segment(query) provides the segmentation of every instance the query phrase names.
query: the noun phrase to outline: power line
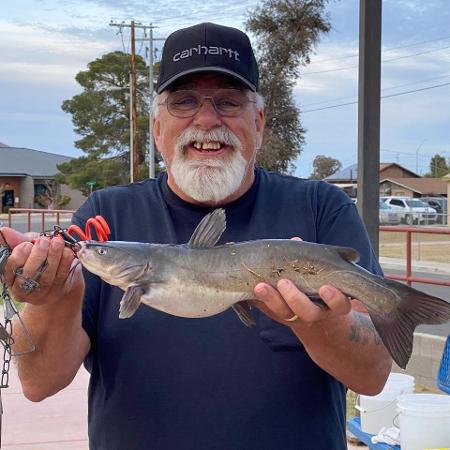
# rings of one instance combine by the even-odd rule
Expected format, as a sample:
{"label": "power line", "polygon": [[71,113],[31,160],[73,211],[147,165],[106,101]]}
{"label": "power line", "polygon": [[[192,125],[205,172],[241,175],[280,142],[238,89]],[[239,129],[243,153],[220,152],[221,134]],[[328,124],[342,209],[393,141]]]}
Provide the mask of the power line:
{"label": "power line", "polygon": [[[423,91],[433,89],[450,85],[450,82],[446,83],[445,83],[428,87],[413,90],[401,92],[393,94],[381,96],[382,99],[394,97],[409,94]],[[343,103],[326,107],[319,108],[306,110],[302,111],[303,115],[305,113],[318,111],[337,108],[340,107],[356,104],[358,104],[358,101],[353,101],[351,102]]]}
{"label": "power line", "polygon": [[[420,52],[413,54],[398,57],[389,59],[382,60],[381,62],[384,63],[391,62],[399,60],[413,57],[431,53],[438,51],[444,50],[450,48],[450,46],[441,47],[436,49]],[[301,76],[308,75],[326,73],[334,72],[351,69],[358,68],[358,65],[353,65],[351,66],[347,66],[339,68],[330,69],[322,70],[318,71],[306,72],[301,73]]]}
{"label": "power line", "polygon": [[[443,40],[447,40],[450,39],[450,35],[445,37],[443,37],[430,40],[413,43],[408,44],[401,46],[389,48],[382,51],[383,54],[389,52],[410,47],[423,45],[431,42],[435,42]],[[355,54],[338,57],[326,59],[319,59],[312,61],[313,64],[317,63],[321,63],[341,60],[354,58],[359,56],[359,52],[356,52]]]}
{"label": "power line", "polygon": [[[450,76],[450,72],[448,74],[424,80],[417,81],[388,87],[381,89],[381,93],[388,90],[396,89],[407,86],[415,85],[416,84],[429,82],[444,78],[448,78]],[[316,105],[321,104],[348,99],[355,99],[355,94],[350,96],[340,97],[314,102],[308,103],[300,106],[305,108]]]}

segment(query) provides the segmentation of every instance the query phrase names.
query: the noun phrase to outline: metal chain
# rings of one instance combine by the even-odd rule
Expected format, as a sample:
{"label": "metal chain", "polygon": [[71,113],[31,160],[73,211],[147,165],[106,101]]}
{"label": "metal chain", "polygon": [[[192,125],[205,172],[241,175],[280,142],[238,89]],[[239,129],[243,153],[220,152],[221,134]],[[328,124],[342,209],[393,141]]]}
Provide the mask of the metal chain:
{"label": "metal chain", "polygon": [[[0,384],[0,389],[9,387],[9,374],[11,362],[12,352],[12,346],[14,341],[12,337],[12,323],[11,319],[5,314],[5,325],[4,327],[8,335],[8,337],[2,342],[4,347],[3,360],[3,364],[1,377]],[[1,297],[3,301],[4,307],[11,302],[11,300],[6,284],[3,284],[3,289]]]}

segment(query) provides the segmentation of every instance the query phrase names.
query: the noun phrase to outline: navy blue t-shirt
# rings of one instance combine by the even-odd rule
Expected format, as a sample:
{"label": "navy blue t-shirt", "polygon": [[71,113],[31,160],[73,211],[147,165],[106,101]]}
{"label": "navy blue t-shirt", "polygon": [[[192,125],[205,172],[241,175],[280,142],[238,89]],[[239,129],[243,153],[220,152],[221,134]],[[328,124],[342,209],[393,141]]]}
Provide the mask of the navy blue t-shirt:
{"label": "navy blue t-shirt", "polygon": [[[257,326],[246,328],[232,310],[208,318],[190,319],[175,317],[142,305],[131,319],[121,320],[118,316],[122,291],[85,272],[86,291],[83,309],[83,326],[91,339],[91,349],[84,363],[91,374],[89,389],[89,434],[91,450],[337,450],[346,449],[345,400],[346,388],[314,363],[291,330],[253,309]],[[354,204],[337,188],[321,181],[308,181],[255,169],[255,183],[244,196],[226,206],[227,226],[220,243],[255,239],[300,237],[307,241],[353,247],[361,253],[360,264],[372,272],[381,273]],[[167,176],[164,172],[157,179],[95,192],[75,215],[74,222],[82,226],[88,218],[100,214],[108,221],[112,232],[110,240],[136,241],[174,244],[187,242],[198,223],[211,209],[190,204],[177,197],[167,185]]]}

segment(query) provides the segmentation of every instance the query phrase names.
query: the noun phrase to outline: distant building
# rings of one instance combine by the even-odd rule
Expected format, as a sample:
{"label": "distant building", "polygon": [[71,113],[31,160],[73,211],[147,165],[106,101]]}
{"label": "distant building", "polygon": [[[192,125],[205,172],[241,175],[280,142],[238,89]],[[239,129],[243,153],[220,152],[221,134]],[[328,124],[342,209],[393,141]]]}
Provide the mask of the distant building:
{"label": "distant building", "polygon": [[57,165],[71,160],[72,158],[56,154],[25,148],[11,147],[0,142],[0,180],[1,212],[5,212],[11,207],[33,208],[44,206],[37,201],[41,198],[47,196],[51,191],[51,195],[68,195],[71,199],[66,209],[77,209],[85,199],[80,191],[74,190],[65,185],[55,184],[54,177],[58,172]]}
{"label": "distant building", "polygon": [[[446,196],[447,192],[447,183],[443,179],[435,178],[422,177],[414,172],[396,163],[380,163],[380,171],[379,175],[380,185],[380,195],[416,197],[433,196]],[[325,181],[336,185],[344,190],[350,197],[355,197],[357,193],[357,179],[358,173],[357,164],[353,164],[326,178]]]}
{"label": "distant building", "polygon": [[436,178],[420,177],[422,178],[390,178],[380,179],[380,195],[415,197],[432,197],[447,196],[447,182],[442,179]]}

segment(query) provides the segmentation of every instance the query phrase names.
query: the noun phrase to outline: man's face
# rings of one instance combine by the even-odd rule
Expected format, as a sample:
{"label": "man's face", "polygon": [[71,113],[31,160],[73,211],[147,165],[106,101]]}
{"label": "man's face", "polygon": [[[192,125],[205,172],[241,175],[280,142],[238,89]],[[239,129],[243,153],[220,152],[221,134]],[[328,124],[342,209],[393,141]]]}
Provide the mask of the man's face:
{"label": "man's face", "polygon": [[[168,184],[177,195],[190,202],[215,205],[231,201],[239,197],[249,189],[254,179],[254,163],[257,149],[261,146],[264,124],[264,113],[257,110],[254,103],[248,103],[238,117],[224,117],[217,112],[210,100],[205,100],[196,114],[192,117],[183,118],[175,117],[169,113],[165,104],[159,107],[159,116],[154,119],[153,128],[155,142],[165,162],[168,172]],[[240,86],[230,85],[230,79],[226,76],[209,73],[210,74],[199,74],[185,79],[174,89],[211,90],[236,87],[244,91],[250,100],[255,100],[255,94]],[[168,92],[161,93],[161,102],[167,98]]]}

